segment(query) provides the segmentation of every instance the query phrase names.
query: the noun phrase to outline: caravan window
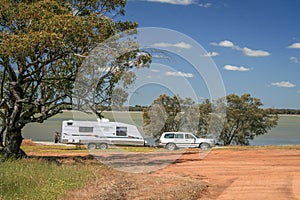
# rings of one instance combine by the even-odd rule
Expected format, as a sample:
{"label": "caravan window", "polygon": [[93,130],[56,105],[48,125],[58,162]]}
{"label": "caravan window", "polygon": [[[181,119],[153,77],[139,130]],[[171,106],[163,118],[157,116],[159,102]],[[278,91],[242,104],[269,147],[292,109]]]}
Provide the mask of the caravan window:
{"label": "caravan window", "polygon": [[101,129],[102,127],[103,131],[107,132],[111,129],[110,128],[109,126],[102,126]]}
{"label": "caravan window", "polygon": [[127,136],[127,127],[116,127],[116,136]]}
{"label": "caravan window", "polygon": [[79,127],[79,132],[81,132],[88,133],[93,132],[93,127]]}

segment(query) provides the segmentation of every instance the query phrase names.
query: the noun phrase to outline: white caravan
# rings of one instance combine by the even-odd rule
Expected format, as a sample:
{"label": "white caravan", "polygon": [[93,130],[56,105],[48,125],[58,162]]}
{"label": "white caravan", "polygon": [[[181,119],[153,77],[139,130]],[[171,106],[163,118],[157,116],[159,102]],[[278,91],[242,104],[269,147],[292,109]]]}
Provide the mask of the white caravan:
{"label": "white caravan", "polygon": [[97,121],[76,121],[70,120],[62,122],[61,143],[72,144],[83,144],[87,145],[88,149],[97,149],[95,148],[106,149],[110,145],[128,145],[143,146],[145,145],[145,141],[136,126],[124,123],[118,122],[110,122],[106,119]]}

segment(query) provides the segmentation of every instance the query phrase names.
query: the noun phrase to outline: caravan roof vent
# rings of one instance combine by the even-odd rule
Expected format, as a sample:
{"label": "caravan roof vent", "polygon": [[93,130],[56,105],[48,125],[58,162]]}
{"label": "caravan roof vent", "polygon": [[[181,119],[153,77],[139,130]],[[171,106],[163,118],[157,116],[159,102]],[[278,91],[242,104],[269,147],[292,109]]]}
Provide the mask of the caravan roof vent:
{"label": "caravan roof vent", "polygon": [[67,120],[67,126],[72,126],[73,124],[73,120],[69,120],[68,122]]}
{"label": "caravan roof vent", "polygon": [[97,121],[100,122],[109,122],[109,119],[103,118],[102,119],[98,118],[97,117]]}

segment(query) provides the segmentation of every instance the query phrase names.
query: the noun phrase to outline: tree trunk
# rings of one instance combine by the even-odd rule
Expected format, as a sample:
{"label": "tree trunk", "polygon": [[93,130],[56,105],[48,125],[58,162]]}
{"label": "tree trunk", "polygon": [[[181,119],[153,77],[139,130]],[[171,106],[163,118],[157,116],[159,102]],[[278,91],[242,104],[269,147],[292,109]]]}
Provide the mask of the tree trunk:
{"label": "tree trunk", "polygon": [[6,129],[2,127],[1,131],[0,132],[0,149],[1,149],[4,147],[3,142],[4,142],[3,139],[5,138],[3,138],[5,130]]}
{"label": "tree trunk", "polygon": [[[1,130],[0,135],[0,155],[2,153],[4,148],[3,141],[3,134],[4,130],[3,133]],[[3,129],[2,128],[2,130],[3,130]]]}
{"label": "tree trunk", "polygon": [[3,150],[2,149],[2,154],[3,154],[5,158],[14,158],[12,159],[25,158],[26,156],[26,154],[21,148],[20,149],[23,138],[21,132],[22,131],[18,129],[13,127],[11,127],[7,129],[5,140],[5,146]]}

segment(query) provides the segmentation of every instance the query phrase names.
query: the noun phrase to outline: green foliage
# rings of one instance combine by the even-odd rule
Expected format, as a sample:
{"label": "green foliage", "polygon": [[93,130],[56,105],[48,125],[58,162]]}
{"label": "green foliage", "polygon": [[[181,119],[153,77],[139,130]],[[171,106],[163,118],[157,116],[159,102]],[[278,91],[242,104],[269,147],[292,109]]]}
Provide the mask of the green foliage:
{"label": "green foliage", "polygon": [[181,99],[178,97],[170,97],[166,95],[160,95],[153,103],[150,108],[144,109],[143,117],[144,121],[144,129],[147,134],[159,138],[163,132],[172,131],[183,131],[194,132],[198,135],[204,137],[210,135],[214,135],[219,141],[225,145],[235,144],[242,145],[249,145],[249,141],[253,139],[256,136],[266,134],[269,130],[277,125],[278,119],[278,115],[270,115],[268,110],[261,108],[262,104],[261,100],[253,97],[249,94],[245,94],[241,96],[231,94],[226,97],[227,105],[223,98],[216,100],[213,103],[206,99],[202,104],[197,105],[189,99]]}
{"label": "green foliage", "polygon": [[[0,70],[4,77],[1,92],[2,107],[7,106],[10,111],[12,105],[18,101],[18,103],[22,102],[22,115],[18,123],[22,127],[29,122],[41,122],[59,112],[63,106],[62,102],[67,103],[71,103],[70,99],[76,74],[83,60],[84,56],[88,53],[98,44],[104,41],[119,32],[131,29],[136,28],[137,24],[128,22],[115,22],[104,14],[111,13],[122,13],[125,5],[125,1],[64,1],[18,1],[2,0],[0,8],[0,22],[1,26],[0,39],[1,43],[0,54]],[[109,77],[117,82],[121,77],[122,73],[117,73]],[[9,82],[14,82],[16,87],[10,87]],[[35,115],[40,112],[43,115]],[[9,93],[10,90],[17,92]],[[123,62],[127,59],[124,57]]]}
{"label": "green foliage", "polygon": [[[109,105],[112,93],[116,84],[120,81],[126,86],[132,83],[134,79],[131,68],[146,66],[151,60],[151,56],[146,53],[139,53],[138,43],[130,42],[121,45],[117,38],[111,37],[121,32],[137,28],[137,22],[115,22],[112,17],[124,14],[125,0],[23,0],[1,0],[0,9],[0,74],[1,78],[0,89],[0,116],[3,124],[1,132],[1,137],[5,131],[9,137],[13,132],[21,139],[21,129],[30,122],[42,122],[62,111],[68,105],[72,105],[74,99],[78,101],[78,106],[72,108],[80,110],[84,109],[82,105],[94,104],[87,109],[94,111],[100,118],[102,110],[94,109],[102,106]],[[123,54],[114,55],[115,51],[105,52],[105,56],[110,55],[111,60],[94,60],[88,56],[98,44],[108,40],[110,38],[110,44],[116,48],[129,46],[130,51]],[[13,148],[11,138],[7,137],[5,150],[7,156],[17,154],[19,150],[16,144]],[[74,82],[80,79],[84,84],[92,82],[88,87],[74,91]],[[99,69],[103,64],[108,65],[108,69],[103,71]],[[99,73],[91,78],[90,73],[94,72],[97,68]],[[89,64],[86,68],[82,67],[84,60]],[[86,77],[77,78],[86,73]]]}
{"label": "green foliage", "polygon": [[261,100],[253,97],[249,94],[245,94],[241,96],[233,94],[227,96],[227,105],[226,120],[222,131],[220,136],[220,140],[226,145],[235,144],[248,145],[250,140],[254,139],[255,136],[264,134],[268,132],[271,128],[276,126],[279,119],[277,115],[269,115],[267,110],[260,108],[263,104],[262,104]]}
{"label": "green foliage", "polygon": [[201,137],[205,137],[208,133],[209,132],[209,128],[211,125],[210,121],[213,121],[211,120],[212,116],[210,115],[212,112],[212,105],[209,100],[205,100],[202,104],[199,105],[199,109],[200,113],[197,130],[197,134],[201,136]]}
{"label": "green foliage", "polygon": [[198,107],[192,99],[190,98],[181,99],[180,97],[176,96],[171,97],[164,94],[157,97],[149,108],[144,109],[143,113],[144,125],[143,129],[147,135],[154,137],[157,140],[163,132],[174,131],[185,131],[194,132],[197,128],[199,115],[199,111]]}
{"label": "green foliage", "polygon": [[149,108],[144,109],[143,117],[144,123],[144,128],[143,128],[146,134],[146,135],[154,137],[156,139],[158,139],[161,134],[166,131],[176,131],[178,128],[178,120],[176,117],[177,115],[180,111],[180,107],[179,102],[176,96],[172,97],[174,98],[168,96],[164,94],[165,95],[160,95],[152,104]]}
{"label": "green foliage", "polygon": [[267,109],[270,115],[271,114],[280,114],[295,115],[300,115],[300,109],[278,109],[270,108],[268,109]]}
{"label": "green foliage", "polygon": [[68,190],[76,189],[84,186],[85,181],[92,177],[90,172],[89,172],[87,167],[81,166],[71,166],[73,165],[65,166],[60,166],[54,163],[49,163],[44,161],[30,160],[19,160],[15,161],[10,161],[1,163],[0,168],[0,174],[1,178],[0,185],[0,199],[18,199],[22,200],[41,199],[47,200],[56,199],[60,199],[64,194]]}

